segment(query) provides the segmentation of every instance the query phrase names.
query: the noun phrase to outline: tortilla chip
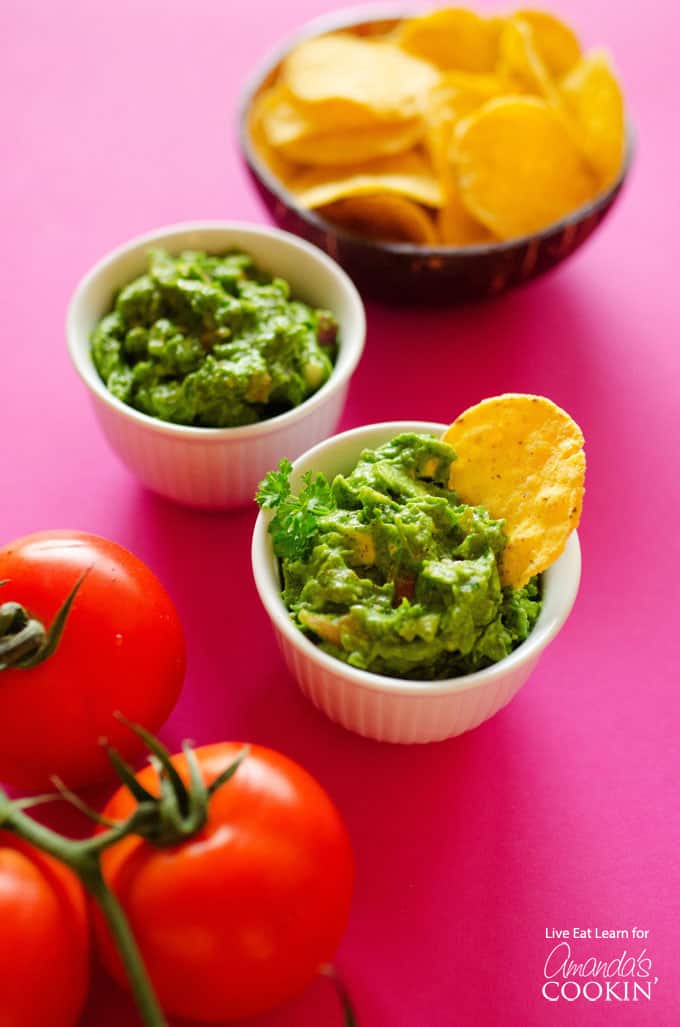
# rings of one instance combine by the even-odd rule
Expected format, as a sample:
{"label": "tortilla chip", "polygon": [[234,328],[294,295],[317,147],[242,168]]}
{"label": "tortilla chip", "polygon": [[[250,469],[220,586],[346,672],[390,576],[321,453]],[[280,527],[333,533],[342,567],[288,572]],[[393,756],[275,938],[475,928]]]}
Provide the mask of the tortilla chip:
{"label": "tortilla chip", "polygon": [[623,97],[608,54],[601,49],[589,53],[574,67],[563,81],[561,89],[569,116],[574,127],[574,135],[588,162],[596,174],[601,188],[609,186],[620,173],[624,159],[626,135],[624,106]]}
{"label": "tortilla chip", "polygon": [[465,72],[448,72],[442,76],[440,81],[428,93],[424,111],[425,125],[425,144],[437,175],[441,177],[446,176],[450,164],[449,153],[454,130],[459,121],[471,113],[489,99],[502,95],[507,87],[498,76],[485,74],[473,74]]}
{"label": "tortilla chip", "polygon": [[498,52],[498,42],[502,21],[498,18],[482,18],[473,11],[461,8],[449,8],[438,10],[424,16],[405,20],[398,30],[397,39],[399,46],[410,54],[428,61],[442,70],[457,69],[470,72],[491,72],[495,68]]}
{"label": "tortilla chip", "polygon": [[391,43],[362,39],[347,33],[335,33],[306,40],[297,46],[284,60],[281,70],[281,78],[297,103],[305,106],[314,119],[322,118],[330,131],[362,124],[367,125],[382,121],[407,121],[419,114],[423,95],[438,79],[438,72],[432,65],[409,55]]}
{"label": "tortilla chip", "polygon": [[457,459],[452,463],[449,485],[465,503],[484,506],[494,518],[504,518],[507,542],[502,558],[501,579],[503,584],[518,588],[549,567],[563,551],[569,536],[579,523],[584,492],[585,460],[582,431],[567,413],[545,397],[519,394],[506,394],[482,401],[459,416],[441,437],[455,449]]}
{"label": "tortilla chip", "polygon": [[446,192],[446,199],[444,204],[437,213],[437,226],[442,244],[449,246],[466,246],[494,242],[494,237],[490,231],[476,220],[465,208],[455,185],[451,185]]}
{"label": "tortilla chip", "polygon": [[516,91],[533,93],[544,98],[558,108],[562,105],[559,91],[540,53],[530,24],[518,17],[509,18],[501,34],[498,73],[515,86]]}
{"label": "tortilla chip", "polygon": [[436,245],[438,239],[433,221],[423,208],[405,197],[397,195],[367,195],[345,198],[319,210],[321,216],[364,238],[395,242]]}
{"label": "tortilla chip", "polygon": [[422,156],[414,150],[403,154],[378,159],[348,168],[344,167],[310,168],[300,172],[290,183],[290,188],[299,203],[312,209],[330,204],[338,200],[351,196],[385,194],[400,195],[432,207],[441,207],[444,198],[441,185]]}
{"label": "tortilla chip", "polygon": [[455,156],[461,199],[469,212],[499,238],[509,239],[533,233],[547,227],[586,203],[597,192],[597,184],[573,139],[563,118],[542,99],[521,96],[491,100],[459,124],[454,137]]}
{"label": "tortilla chip", "polygon": [[270,144],[268,137],[264,129],[263,116],[270,102],[269,94],[271,89],[258,95],[254,100],[249,112],[248,121],[248,131],[255,153],[276,178],[286,185],[293,178],[296,170],[294,165],[284,158],[278,150]]}
{"label": "tortilla chip", "polygon": [[551,13],[543,10],[523,9],[515,12],[515,16],[529,25],[532,31],[535,47],[549,73],[556,79],[563,77],[580,59],[581,51],[579,40],[571,28]]}
{"label": "tortilla chip", "polygon": [[271,94],[262,115],[262,126],[270,145],[290,161],[312,165],[340,165],[361,163],[378,157],[391,155],[411,149],[422,137],[425,129],[421,118],[414,118],[409,121],[355,127],[351,129],[330,130],[325,124],[321,127],[296,105],[284,87],[278,86]]}

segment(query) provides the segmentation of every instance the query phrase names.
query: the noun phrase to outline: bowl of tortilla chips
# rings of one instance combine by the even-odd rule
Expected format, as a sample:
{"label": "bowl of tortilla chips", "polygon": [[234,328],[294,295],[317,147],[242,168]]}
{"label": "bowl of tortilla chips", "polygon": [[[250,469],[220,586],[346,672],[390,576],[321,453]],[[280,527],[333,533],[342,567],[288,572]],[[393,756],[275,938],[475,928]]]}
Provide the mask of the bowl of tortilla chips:
{"label": "bowl of tortilla chips", "polygon": [[493,296],[551,269],[578,248],[597,228],[620,193],[631,159],[631,138],[621,88],[607,52],[599,49],[584,52],[574,30],[547,11],[528,9],[486,17],[464,8],[444,8],[415,16],[373,7],[344,10],[309,22],[268,56],[245,85],[239,108],[239,134],[244,161],[266,207],[277,224],[306,238],[330,253],[366,292],[390,301],[456,302]]}

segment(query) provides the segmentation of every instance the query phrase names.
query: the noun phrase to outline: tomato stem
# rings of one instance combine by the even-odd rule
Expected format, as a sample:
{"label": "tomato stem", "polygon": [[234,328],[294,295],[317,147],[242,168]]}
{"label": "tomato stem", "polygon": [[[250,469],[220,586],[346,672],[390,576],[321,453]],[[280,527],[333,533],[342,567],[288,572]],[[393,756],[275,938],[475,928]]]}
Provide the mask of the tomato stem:
{"label": "tomato stem", "polygon": [[67,787],[58,775],[52,775],[50,779],[58,791],[54,796],[55,799],[61,799],[68,802],[89,819],[101,826],[112,828],[118,827],[116,823],[104,817],[86,803],[78,796]]}
{"label": "tomato stem", "polygon": [[[19,603],[11,601],[0,604],[0,671],[11,669],[28,669],[34,667],[48,659],[55,651],[61,639],[71,607],[84,580],[89,572],[89,567],[78,579],[55,616],[53,623],[48,630]],[[7,584],[7,581],[1,581],[0,586]]]}
{"label": "tomato stem", "polygon": [[320,973],[328,978],[332,981],[341,1004],[344,1018],[345,1027],[358,1027],[358,1022],[347,988],[332,964],[326,964],[320,968]]}
{"label": "tomato stem", "polygon": [[106,883],[97,857],[96,864],[96,872],[84,883],[100,908],[115,942],[129,981],[137,1007],[145,1027],[167,1027],[167,1023],[148,975],[140,952],[126,916],[116,897]]}

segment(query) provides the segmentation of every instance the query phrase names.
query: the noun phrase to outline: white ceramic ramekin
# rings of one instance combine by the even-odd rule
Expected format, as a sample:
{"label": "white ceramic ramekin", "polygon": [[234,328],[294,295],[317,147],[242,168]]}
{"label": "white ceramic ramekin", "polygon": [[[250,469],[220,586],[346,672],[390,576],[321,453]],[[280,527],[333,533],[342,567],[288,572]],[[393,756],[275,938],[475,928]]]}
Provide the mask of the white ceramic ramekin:
{"label": "white ceramic ramekin", "polygon": [[[360,734],[377,740],[401,743],[421,743],[440,740],[463,733],[481,724],[508,703],[528,678],[542,652],[564,624],[578,592],[581,566],[580,549],[576,533],[572,534],[562,555],[543,575],[543,607],[536,625],[527,640],[505,659],[484,670],[458,678],[438,681],[408,681],[374,674],[351,667],[321,651],[293,624],[280,596],[279,568],[267,532],[270,512],[260,512],[256,522],[252,546],[253,571],[259,595],[269,615],[288,667],[306,696],[333,720]],[[366,426],[337,435],[314,447],[294,462],[293,484],[297,484],[305,470],[322,471],[331,479],[336,474],[350,471],[363,448],[374,448],[403,431],[432,432],[440,436],[447,425],[427,422],[392,422]]]}
{"label": "white ceramic ramekin", "polygon": [[[79,283],[69,305],[66,328],[69,350],[75,367],[88,388],[101,427],[116,454],[146,486],[167,497],[195,507],[225,509],[251,503],[258,481],[284,456],[292,458],[333,432],[341,415],[349,381],[361,355],[365,338],[364,306],[355,287],[342,269],[319,249],[290,234],[270,227],[234,222],[209,221],[179,224],[149,232],[112,251],[94,266]],[[89,337],[99,318],[111,308],[114,292],[146,270],[148,249],[161,246],[173,254],[189,248],[217,253],[237,247],[249,253],[259,266],[288,280],[295,295],[315,306],[329,309],[339,321],[339,352],[332,375],[320,390],[296,408],[256,424],[233,428],[199,428],[166,423],[139,412],[118,400],[108,391],[92,362]]]}

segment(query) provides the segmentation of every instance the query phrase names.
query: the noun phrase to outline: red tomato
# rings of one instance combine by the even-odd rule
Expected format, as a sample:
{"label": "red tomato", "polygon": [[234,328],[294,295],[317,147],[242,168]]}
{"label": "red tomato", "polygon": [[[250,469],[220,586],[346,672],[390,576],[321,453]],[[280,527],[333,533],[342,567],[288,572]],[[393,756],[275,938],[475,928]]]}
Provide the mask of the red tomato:
{"label": "red tomato", "polygon": [[112,718],[115,711],[155,732],[167,718],[177,699],[185,671],[185,650],[182,629],[174,605],[154,574],[135,556],[113,542],[82,532],[54,531],[28,535],[0,549],[0,581],[8,579],[0,589],[0,605],[13,599],[48,627],[81,574],[89,569],[72,605],[60,643],[54,653],[34,668],[0,670],[0,779],[28,792],[48,787],[50,774],[59,774],[71,788],[86,785],[112,772],[98,740],[104,736],[128,758],[140,751],[140,743],[130,730]]}
{"label": "red tomato", "polygon": [[[218,1022],[252,1015],[268,1010],[301,991],[333,955],[346,925],[353,883],[353,859],[348,835],[335,807],[318,783],[296,763],[269,749],[254,745],[232,778],[212,797],[207,825],[197,837],[162,850],[135,836],[124,840],[103,854],[104,875],[126,911],[162,1007],[167,1013],[191,1020]],[[232,762],[242,746],[226,742],[195,750],[207,786]],[[136,805],[127,790],[120,788],[103,813],[116,821],[127,816]],[[104,960],[116,978],[123,982],[123,973],[104,928],[98,920],[98,934]],[[147,789],[157,794],[157,774],[148,766],[137,777]],[[188,778],[184,755],[172,758],[185,782]]]}
{"label": "red tomato", "polygon": [[8,832],[0,832],[0,1025],[8,1027],[75,1027],[87,994],[89,938],[86,900],[80,884],[70,872],[54,860]]}

